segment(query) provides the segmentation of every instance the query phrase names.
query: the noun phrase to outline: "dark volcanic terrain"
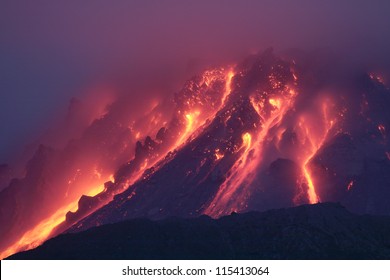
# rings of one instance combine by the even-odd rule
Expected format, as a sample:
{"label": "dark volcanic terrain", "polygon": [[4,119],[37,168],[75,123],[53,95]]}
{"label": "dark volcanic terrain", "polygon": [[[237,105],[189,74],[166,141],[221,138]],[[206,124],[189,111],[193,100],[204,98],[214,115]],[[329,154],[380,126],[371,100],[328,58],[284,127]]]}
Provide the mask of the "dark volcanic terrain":
{"label": "dark volcanic terrain", "polygon": [[250,212],[241,214],[233,213],[218,219],[213,219],[207,216],[202,216],[190,219],[178,218],[170,218],[157,221],[141,218],[101,226],[77,233],[67,233],[49,240],[36,249],[15,254],[8,259],[390,259],[390,217],[352,214],[339,204],[333,203],[321,203],[284,209],[272,210],[265,212]]}

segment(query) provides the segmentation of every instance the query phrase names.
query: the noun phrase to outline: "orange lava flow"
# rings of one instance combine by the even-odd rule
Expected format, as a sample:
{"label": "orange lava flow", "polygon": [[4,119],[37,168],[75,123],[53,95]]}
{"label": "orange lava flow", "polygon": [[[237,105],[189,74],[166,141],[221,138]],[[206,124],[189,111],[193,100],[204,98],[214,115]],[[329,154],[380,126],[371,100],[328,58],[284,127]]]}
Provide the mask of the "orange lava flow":
{"label": "orange lava flow", "polygon": [[280,109],[281,105],[281,100],[279,99],[270,98],[269,101],[270,104],[275,107],[279,109]]}
{"label": "orange lava flow", "polygon": [[[232,79],[234,75],[233,70],[228,70],[225,75],[225,89],[221,101],[221,105],[212,112],[207,112],[203,111],[199,108],[200,109],[194,109],[191,111],[184,113],[185,127],[184,131],[181,132],[179,138],[171,148],[173,150],[178,147],[185,143],[190,137],[192,135],[202,126],[209,117],[214,117],[219,110],[225,103],[227,98],[230,94],[232,90],[231,85]],[[208,77],[206,78],[210,79],[213,77]],[[208,84],[211,82],[206,82],[204,83]],[[209,76],[211,74],[208,72]]]}
{"label": "orange lava flow", "polygon": [[[307,164],[307,162],[306,162],[303,167],[303,172],[308,185],[308,189],[307,193],[310,204],[314,204],[319,202],[319,198],[317,194],[316,193],[315,187],[312,180],[311,175],[309,171],[306,166]],[[311,158],[308,159],[308,160],[309,161]]]}
{"label": "orange lava flow", "polygon": [[317,194],[312,174],[308,166],[309,163],[317,153],[323,145],[325,141],[328,137],[328,135],[334,125],[334,120],[329,120],[328,115],[328,101],[324,101],[322,104],[322,124],[314,123],[308,123],[305,118],[302,118],[299,126],[304,133],[304,138],[308,144],[308,147],[305,148],[306,155],[302,162],[301,168],[308,188],[307,191],[307,196],[309,203],[313,204],[320,202],[320,198]]}
{"label": "orange lava flow", "polygon": [[224,156],[224,154],[219,151],[221,150],[217,149],[215,151],[215,156],[217,160],[222,159]]}
{"label": "orange lava flow", "polygon": [[231,92],[232,90],[231,84],[233,76],[234,78],[234,74],[233,70],[229,70],[227,73],[226,78],[225,91],[222,100],[221,104],[223,105],[225,103],[226,99]]}
{"label": "orange lava flow", "polygon": [[[37,225],[25,233],[19,240],[2,252],[0,254],[0,259],[3,259],[15,253],[20,251],[29,250],[35,248],[40,245],[50,237],[52,230],[60,224],[65,221],[65,216],[68,211],[77,211],[78,207],[78,199],[59,209],[55,213],[48,217],[44,219]],[[104,190],[104,185],[103,183],[97,187],[93,188],[85,194],[88,196],[94,196]],[[110,179],[112,179],[114,175],[110,175]]]}
{"label": "orange lava flow", "polygon": [[[214,198],[212,203],[210,205],[205,211],[204,213],[211,216],[218,216],[222,214],[225,209],[220,207],[222,205],[226,205],[229,200],[231,196],[236,190],[232,185],[240,185],[242,177],[238,177],[239,173],[238,172],[247,165],[249,152],[251,147],[252,141],[252,136],[248,133],[244,133],[242,136],[242,144],[239,151],[243,151],[238,160],[236,160],[234,164],[230,170],[232,171],[230,175],[219,188],[218,192]],[[231,209],[232,212],[236,209]]]}
{"label": "orange lava flow", "polygon": [[4,251],[0,255],[0,260],[15,253],[20,251],[29,250],[34,248],[40,245],[49,238],[50,234],[54,228],[60,224],[65,221],[65,214],[69,211],[73,211],[77,210],[77,201],[76,201],[58,210],[52,215],[44,220],[33,228],[25,233],[18,241],[9,247]]}
{"label": "orange lava flow", "polygon": [[180,138],[179,138],[174,146],[180,146],[199,126],[199,119],[200,111],[194,111],[196,112],[192,112],[185,114],[186,123],[185,128],[185,130],[181,133]]}
{"label": "orange lava flow", "polygon": [[[33,249],[41,244],[49,238],[53,229],[65,221],[65,216],[68,211],[77,211],[79,197],[77,199],[60,208],[31,229],[23,234],[23,236],[16,242],[0,254],[0,258],[2,259],[19,251]],[[203,112],[201,108],[192,108],[192,111],[183,112],[183,117],[185,125],[183,131],[179,134],[178,139],[170,148],[169,150],[173,150],[179,147],[205,122],[208,117],[215,115],[224,104],[228,96],[231,92],[231,83],[234,73],[231,69],[225,72],[225,89],[221,98],[221,105],[212,112]],[[152,159],[154,160],[145,159],[139,170],[132,175],[128,180],[120,183],[121,188],[118,192],[122,191],[140,179],[145,170],[153,166],[162,159],[164,158],[165,154],[161,153],[162,154]],[[85,194],[93,197],[104,190],[104,181],[102,184],[97,187],[93,187]],[[204,77],[206,86],[207,85],[211,84],[212,80],[218,78],[213,76],[213,72],[206,71]],[[137,139],[141,138],[141,133],[138,131],[135,136]],[[96,171],[96,175],[100,180],[101,174]],[[216,157],[223,157],[223,155],[217,152]],[[114,181],[111,175],[110,180]],[[155,117],[154,115],[152,122]]]}
{"label": "orange lava flow", "polygon": [[281,123],[286,113],[293,104],[295,93],[281,98],[270,98],[268,101],[273,107],[270,113],[266,114],[263,109],[263,103],[257,103],[251,98],[251,104],[256,111],[263,122],[262,126],[254,137],[250,133],[246,133],[242,136],[243,142],[240,151],[244,150],[241,155],[235,162],[228,173],[230,174],[222,184],[213,200],[209,205],[204,213],[211,216],[216,217],[235,211],[240,211],[245,209],[247,199],[250,195],[250,191],[248,188],[255,178],[259,167],[263,159],[262,154],[265,144],[271,136],[271,129]]}

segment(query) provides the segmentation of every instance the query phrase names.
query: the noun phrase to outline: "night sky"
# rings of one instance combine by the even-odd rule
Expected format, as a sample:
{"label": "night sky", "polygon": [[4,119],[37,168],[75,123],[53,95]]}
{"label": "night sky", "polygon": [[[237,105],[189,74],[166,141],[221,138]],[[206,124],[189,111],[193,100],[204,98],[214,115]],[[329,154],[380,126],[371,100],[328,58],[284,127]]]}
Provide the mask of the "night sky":
{"label": "night sky", "polygon": [[[64,118],[71,96],[82,96],[85,90],[101,83],[122,85],[133,82],[154,83],[160,74],[169,85],[180,82],[200,65],[224,62],[272,46],[279,50],[295,47],[307,49],[316,48],[328,48],[359,62],[370,62],[379,65],[389,65],[389,51],[390,1],[270,1],[147,1],[104,1],[96,0],[74,1],[34,1],[2,0],[0,4],[0,162],[13,162],[27,144],[36,139],[59,119]],[[135,91],[122,91],[133,95],[135,101],[142,97]]]}

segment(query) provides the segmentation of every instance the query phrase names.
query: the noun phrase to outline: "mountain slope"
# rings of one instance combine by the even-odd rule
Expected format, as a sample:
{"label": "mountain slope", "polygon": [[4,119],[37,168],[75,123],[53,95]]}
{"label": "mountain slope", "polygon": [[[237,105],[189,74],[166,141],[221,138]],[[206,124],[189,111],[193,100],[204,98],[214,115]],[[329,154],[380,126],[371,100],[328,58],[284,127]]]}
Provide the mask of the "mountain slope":
{"label": "mountain slope", "polygon": [[[92,227],[139,217],[159,219],[171,216],[193,217],[205,214],[216,218],[233,212],[260,211],[281,207],[290,207],[306,203],[327,202],[341,202],[356,213],[389,214],[388,199],[390,195],[390,146],[388,141],[390,116],[385,104],[390,105],[390,91],[375,76],[359,75],[337,68],[337,63],[333,61],[327,67],[296,62],[277,56],[269,49],[263,53],[249,57],[235,67],[230,81],[226,83],[226,95],[219,110],[194,132],[183,145],[167,154],[163,160],[144,172],[140,179],[106,205],[71,227],[68,232],[81,231]],[[189,87],[185,92],[197,96]],[[343,72],[343,80],[338,76]],[[73,224],[70,219],[68,227]]]}
{"label": "mountain slope", "polygon": [[[235,212],[259,211],[322,202],[339,202],[356,214],[390,215],[390,112],[390,91],[384,79],[368,70],[319,52],[307,53],[292,50],[290,54],[278,55],[269,49],[234,64],[207,69],[187,80],[174,96],[170,113],[164,109],[163,103],[154,100],[149,104],[150,110],[142,113],[139,121],[136,113],[128,110],[133,100],[122,102],[119,98],[105,115],[94,121],[79,140],[70,142],[61,152],[42,145],[28,166],[25,178],[13,180],[11,186],[0,193],[0,230],[4,236],[0,243],[0,258],[16,252],[33,248],[49,238],[65,232],[79,232],[94,227],[137,218],[163,219],[174,216],[189,218],[204,215],[216,218]],[[108,170],[104,169],[95,161],[90,162],[87,150],[94,154]],[[121,118],[121,114],[133,116]],[[81,180],[85,176],[92,180]]]}

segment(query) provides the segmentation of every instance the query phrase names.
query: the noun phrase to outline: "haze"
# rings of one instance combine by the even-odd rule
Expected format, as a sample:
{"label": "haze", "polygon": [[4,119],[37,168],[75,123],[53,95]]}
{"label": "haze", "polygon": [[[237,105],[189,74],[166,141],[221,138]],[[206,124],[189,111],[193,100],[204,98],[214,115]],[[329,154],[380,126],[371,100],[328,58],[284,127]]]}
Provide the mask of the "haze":
{"label": "haze", "polygon": [[136,104],[156,94],[164,98],[171,98],[176,86],[198,69],[206,65],[228,61],[271,46],[280,51],[295,47],[306,49],[324,48],[330,49],[357,61],[382,66],[389,66],[389,57],[386,53],[390,47],[389,31],[390,21],[390,1],[384,1],[275,1],[96,1],[16,1],[2,0],[0,6],[0,162],[13,162],[30,142],[37,138],[52,125],[55,120],[64,118],[71,97],[98,98],[102,93],[95,97],[92,88],[104,86],[115,90],[115,94],[124,94],[129,96],[126,100]]}

